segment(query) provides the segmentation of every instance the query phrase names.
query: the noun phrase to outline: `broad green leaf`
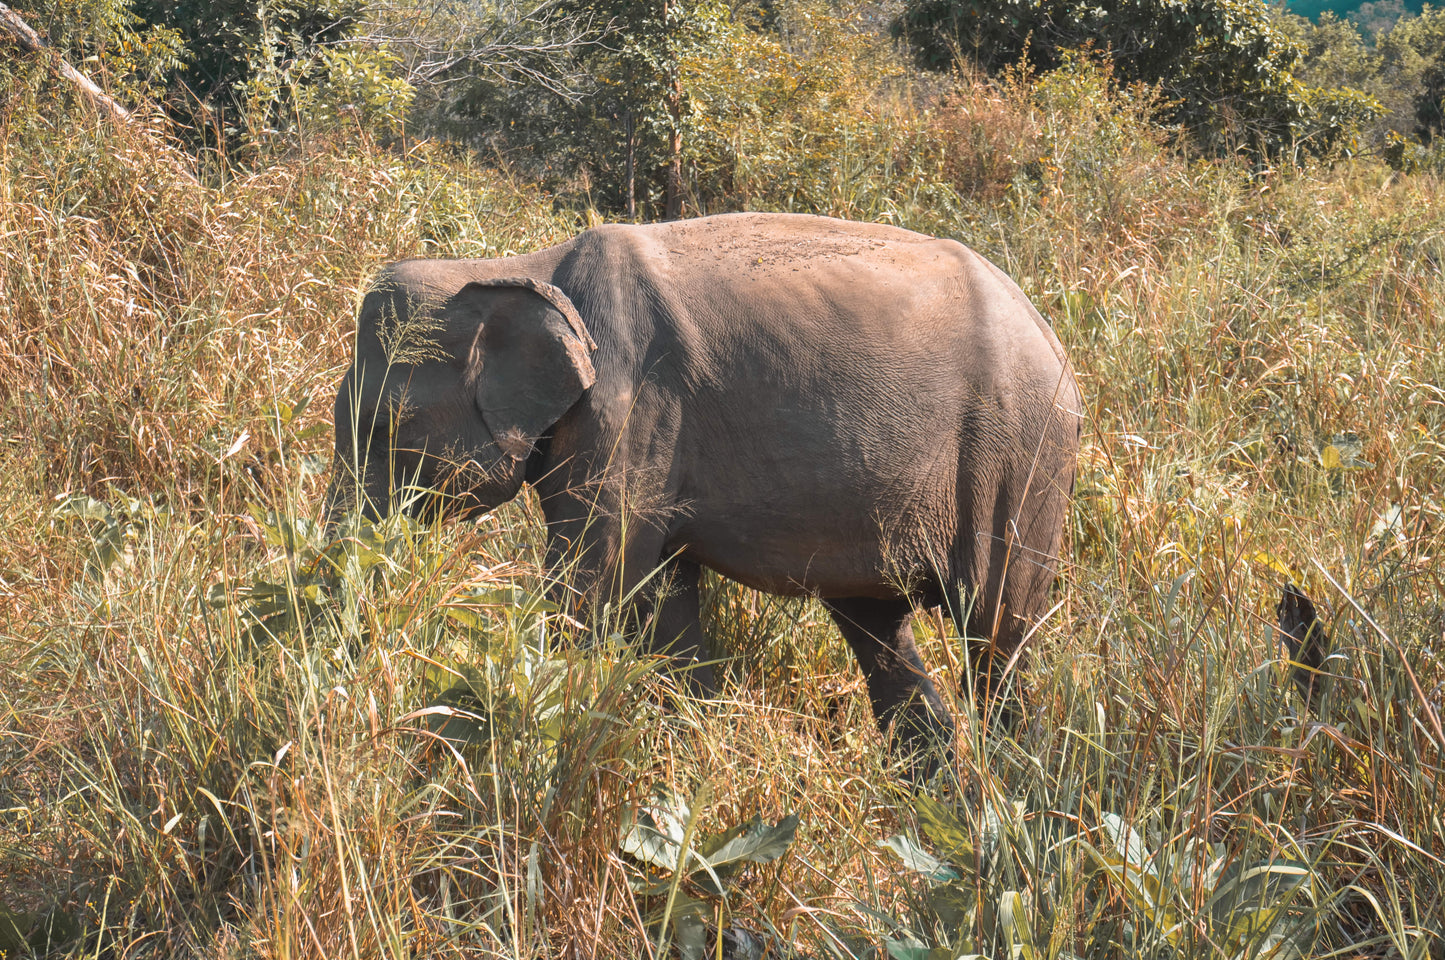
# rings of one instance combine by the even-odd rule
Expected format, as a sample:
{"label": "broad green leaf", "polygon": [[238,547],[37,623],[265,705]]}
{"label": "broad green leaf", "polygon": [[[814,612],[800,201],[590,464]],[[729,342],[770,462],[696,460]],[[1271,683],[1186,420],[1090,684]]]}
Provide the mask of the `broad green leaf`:
{"label": "broad green leaf", "polygon": [[467,606],[447,606],[446,611],[446,617],[467,629],[480,630],[486,626],[483,616],[473,607]]}
{"label": "broad green leaf", "polygon": [[898,855],[907,869],[923,876],[932,882],[941,882],[958,879],[960,875],[956,869],[947,863],[935,857],[904,835],[895,835],[882,842],[881,846],[891,850]]}
{"label": "broad green leaf", "polygon": [[1142,870],[1151,858],[1144,844],[1141,833],[1130,825],[1119,815],[1106,812],[1101,819],[1101,827],[1113,846],[1120,861]]}
{"label": "broad green leaf", "polygon": [[481,746],[490,742],[493,730],[492,718],[475,706],[453,706],[443,703],[439,703],[409,715],[423,717],[427,727],[434,734],[457,744]]}
{"label": "broad green leaf", "polygon": [[[678,912],[679,905],[675,905],[672,923],[674,928],[679,954],[682,960],[702,960],[706,953],[707,926],[704,916],[700,911]],[[697,901],[687,900],[687,906],[703,906]]]}
{"label": "broad green leaf", "polygon": [[926,796],[919,796],[915,802],[923,834],[942,852],[944,860],[964,866],[972,864],[975,858],[975,849],[968,829],[947,805]]}
{"label": "broad green leaf", "polygon": [[68,498],[56,507],[55,511],[58,516],[75,518],[79,519],[108,521],[112,519],[112,511],[108,505],[92,497],[80,495],[76,495]]}
{"label": "broad green leaf", "polygon": [[643,898],[665,897],[671,888],[672,882],[670,875],[665,874],[649,867],[640,867],[634,864],[627,863],[629,886],[634,893]]}
{"label": "broad green leaf", "polygon": [[[1167,903],[1161,902],[1161,884],[1146,860],[1146,853],[1136,834],[1132,837],[1126,832],[1110,832],[1115,829],[1123,831],[1122,821],[1110,813],[1104,817],[1117,821],[1103,831],[1115,840],[1109,849],[1100,850],[1081,838],[1079,843],[1101,869],[1120,889],[1133,908],[1145,914],[1152,924],[1164,931],[1172,939],[1177,936],[1178,923]],[[1135,857],[1144,862],[1135,862],[1126,857]]]}
{"label": "broad green leaf", "polygon": [[619,845],[624,852],[645,862],[667,870],[676,870],[685,832],[685,826],[691,815],[688,805],[681,799],[659,789],[653,803],[639,807],[633,815],[624,817]]}
{"label": "broad green leaf", "polygon": [[1298,923],[1290,931],[1275,931],[1262,938],[1257,945],[1241,944],[1240,959],[1246,958],[1267,958],[1267,960],[1298,960],[1310,954],[1315,940],[1313,925],[1308,923]]}
{"label": "broad green leaf", "polygon": [[726,892],[712,878],[724,879],[746,863],[767,863],[782,857],[794,841],[800,819],[795,815],[788,815],[773,826],[768,826],[757,816],[740,830],[736,827],[722,835],[725,840],[710,851],[706,849],[693,853],[695,857],[711,869],[711,873],[696,871],[692,879],[705,889],[718,896]]}
{"label": "broad green leaf", "polygon": [[683,960],[701,960],[705,956],[707,927],[707,920],[713,914],[710,905],[679,892],[673,902],[670,915],[664,916],[665,906],[660,906],[647,916],[648,926],[655,929],[661,927],[665,922]]}
{"label": "broad green leaf", "polygon": [[990,856],[996,850],[1006,824],[1017,824],[1021,822],[1025,806],[1020,800],[1001,804],[986,802],[981,813],[980,836],[985,856]]}
{"label": "broad green leaf", "polygon": [[1216,937],[1236,950],[1258,940],[1278,939],[1282,944],[1285,938],[1276,928],[1288,917],[1287,910],[1299,898],[1314,904],[1313,874],[1308,865],[1297,861],[1276,860],[1249,865],[1234,864],[1226,871],[1208,905]]}
{"label": "broad green leaf", "polygon": [[1034,942],[1032,926],[1029,920],[1027,908],[1022,894],[1017,891],[1006,891],[1000,895],[998,903],[998,924],[1009,947],[1011,960],[1037,960],[1041,955]]}
{"label": "broad green leaf", "polygon": [[935,887],[928,893],[928,906],[933,915],[953,929],[958,930],[972,928],[978,919],[978,891],[975,885],[958,880],[945,883]]}
{"label": "broad green leaf", "polygon": [[908,937],[900,939],[885,939],[885,946],[889,956],[896,960],[930,960],[931,948],[914,938]]}
{"label": "broad green leaf", "polygon": [[762,823],[759,816],[750,821],[745,821],[704,840],[696,846],[696,851],[711,862],[714,853],[734,839],[742,836],[751,828]]}

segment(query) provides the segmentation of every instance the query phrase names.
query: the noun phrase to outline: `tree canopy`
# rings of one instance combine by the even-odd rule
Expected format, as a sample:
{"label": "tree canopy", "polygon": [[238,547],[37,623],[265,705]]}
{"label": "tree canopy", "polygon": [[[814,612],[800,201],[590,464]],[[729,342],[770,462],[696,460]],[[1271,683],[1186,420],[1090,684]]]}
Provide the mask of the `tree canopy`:
{"label": "tree canopy", "polygon": [[966,59],[992,73],[1022,62],[1038,72],[1056,68],[1071,51],[1092,50],[1110,60],[1119,81],[1153,84],[1170,104],[1170,119],[1188,129],[1197,141],[1215,149],[1259,149],[1273,153],[1312,138],[1323,147],[1336,143],[1341,125],[1372,117],[1380,108],[1368,94],[1345,87],[1309,87],[1296,77],[1306,54],[1305,46],[1281,26],[1266,0],[1122,0],[1104,5],[1076,0],[910,0],[895,29],[908,42],[922,64],[942,69]]}

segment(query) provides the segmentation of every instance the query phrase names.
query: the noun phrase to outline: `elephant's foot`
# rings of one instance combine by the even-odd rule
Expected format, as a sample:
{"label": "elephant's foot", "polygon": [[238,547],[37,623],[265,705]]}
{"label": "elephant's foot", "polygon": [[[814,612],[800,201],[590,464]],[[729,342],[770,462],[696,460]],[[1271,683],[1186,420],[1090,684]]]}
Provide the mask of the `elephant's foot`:
{"label": "elephant's foot", "polygon": [[889,732],[889,748],[892,755],[904,763],[908,779],[915,784],[922,784],[929,780],[942,768],[952,767],[955,759],[954,747],[955,727],[949,714],[939,712],[928,699],[920,695],[901,705],[893,712]]}

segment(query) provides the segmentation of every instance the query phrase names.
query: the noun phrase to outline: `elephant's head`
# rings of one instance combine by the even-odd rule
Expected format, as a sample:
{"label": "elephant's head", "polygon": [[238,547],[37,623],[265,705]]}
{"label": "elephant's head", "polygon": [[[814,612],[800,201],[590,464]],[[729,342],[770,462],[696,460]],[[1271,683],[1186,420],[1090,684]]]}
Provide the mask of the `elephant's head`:
{"label": "elephant's head", "polygon": [[491,509],[518,494],[534,444],[575,404],[596,378],[590,357],[594,345],[568,297],[555,286],[526,278],[474,281],[447,297],[428,296],[429,284],[409,279],[394,268],[376,283],[361,305],[355,358],[340,387],[335,406],[336,467],[328,497],[328,512],[333,515],[358,501],[371,519],[403,506],[413,513],[432,512],[467,515]]}

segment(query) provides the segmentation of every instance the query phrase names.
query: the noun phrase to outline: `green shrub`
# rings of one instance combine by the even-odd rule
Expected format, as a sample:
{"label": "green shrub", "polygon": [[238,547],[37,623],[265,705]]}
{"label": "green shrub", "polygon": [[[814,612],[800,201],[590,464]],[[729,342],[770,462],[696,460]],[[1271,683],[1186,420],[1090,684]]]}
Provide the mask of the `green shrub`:
{"label": "green shrub", "polygon": [[[1066,0],[1008,0],[1002,3],[970,0],[916,0],[907,5],[895,28],[911,45],[922,62],[943,68],[957,61],[974,62],[993,73],[1022,62],[1039,71],[1053,70],[1069,56],[1091,49],[1111,58],[1120,82],[1156,85],[1168,104],[1168,114],[1209,151],[1252,150],[1276,156],[1309,134],[1313,116],[1309,92],[1295,77],[1305,50],[1280,28],[1264,0],[1203,0],[1187,3],[1146,0],[1103,7]],[[1357,109],[1369,105],[1368,95],[1353,97]],[[1331,101],[1336,121],[1341,118],[1338,105]]]}

